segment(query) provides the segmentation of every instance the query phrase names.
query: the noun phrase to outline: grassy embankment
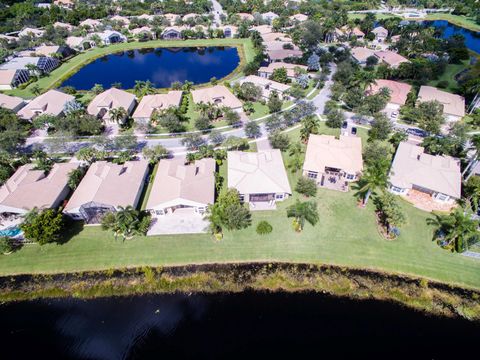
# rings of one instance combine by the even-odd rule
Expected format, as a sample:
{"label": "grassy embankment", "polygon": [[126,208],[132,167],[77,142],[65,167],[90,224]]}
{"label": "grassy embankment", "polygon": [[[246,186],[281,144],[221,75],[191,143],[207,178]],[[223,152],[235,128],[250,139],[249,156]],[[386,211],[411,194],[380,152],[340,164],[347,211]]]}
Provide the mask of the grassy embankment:
{"label": "grassy embankment", "polygon": [[132,42],[115,44],[105,47],[97,47],[81,53],[74,57],[68,60],[48,75],[29,85],[24,89],[16,89],[5,92],[9,94],[26,98],[30,98],[34,96],[32,89],[35,84],[44,92],[49,89],[57,87],[64,81],[87,64],[99,58],[112,53],[130,50],[146,48],[157,48],[162,47],[166,48],[177,47],[191,47],[222,46],[233,46],[237,47],[240,59],[239,66],[229,75],[220,81],[230,80],[240,75],[245,64],[252,60],[255,55],[255,50],[250,39],[203,39],[199,40],[178,40],[172,41],[160,40],[156,40],[145,42]]}
{"label": "grassy embankment", "polygon": [[[82,227],[78,225],[70,230],[65,243],[41,246],[29,245],[10,255],[0,257],[0,276],[26,273],[54,273],[88,271],[146,266],[160,266],[194,264],[268,261],[289,262],[301,262],[317,264],[330,264],[355,268],[373,269],[385,272],[418,276],[442,282],[480,289],[480,261],[442,250],[432,240],[433,229],[425,223],[432,215],[417,209],[402,201],[401,206],[406,216],[406,223],[399,238],[394,241],[386,241],[379,233],[375,222],[374,205],[370,202],[366,209],[358,208],[354,191],[343,193],[320,189],[316,198],[320,217],[319,223],[314,227],[307,225],[301,234],[293,232],[291,220],[286,217],[286,207],[302,197],[295,193],[289,200],[278,204],[277,211],[254,212],[252,226],[241,231],[226,232],[223,241],[217,242],[209,234],[145,237],[136,237],[128,241],[115,240],[112,234],[94,226]],[[272,223],[273,233],[263,236],[256,235],[255,228],[261,219]],[[289,172],[290,183],[293,189],[299,175]],[[322,132],[336,134],[338,130],[327,129],[322,124]],[[298,139],[299,133],[298,129],[289,133],[292,139]],[[367,132],[359,128],[359,135],[365,138]],[[220,173],[226,177],[225,164]]]}

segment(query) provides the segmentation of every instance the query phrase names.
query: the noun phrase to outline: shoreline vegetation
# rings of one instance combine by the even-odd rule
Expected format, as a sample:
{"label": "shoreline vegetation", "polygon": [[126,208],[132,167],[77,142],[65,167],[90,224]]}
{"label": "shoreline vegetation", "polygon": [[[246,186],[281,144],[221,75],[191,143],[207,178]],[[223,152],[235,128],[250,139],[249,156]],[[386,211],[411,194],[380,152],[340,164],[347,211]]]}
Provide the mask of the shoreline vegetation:
{"label": "shoreline vegetation", "polygon": [[24,275],[0,277],[0,301],[5,302],[34,300],[44,298],[69,298],[90,299],[102,297],[135,296],[150,294],[185,293],[236,293],[244,291],[297,292],[309,291],[359,300],[368,299],[398,303],[413,309],[438,316],[459,317],[474,321],[480,320],[480,292],[424,279],[369,270],[323,265],[283,263],[251,263],[249,264],[219,264],[166,267],[145,267],[129,269],[49,275]]}
{"label": "shoreline vegetation", "polygon": [[[254,58],[255,52],[253,45],[250,39],[220,39],[205,39],[183,40],[155,40],[143,42],[125,42],[103,47],[98,47],[82,52],[63,63],[46,77],[42,77],[37,81],[31,83],[24,89],[19,88],[11,90],[5,91],[6,94],[26,98],[35,97],[31,90],[35,84],[39,86],[42,92],[54,88],[58,87],[66,80],[77,72],[83,67],[96,60],[104,56],[110,55],[118,52],[152,48],[204,47],[215,46],[228,47],[236,47],[239,57],[239,64],[230,74],[223,78],[218,80],[220,82],[228,81],[240,76],[245,65]],[[201,87],[209,84],[208,83],[195,85],[195,87]]]}

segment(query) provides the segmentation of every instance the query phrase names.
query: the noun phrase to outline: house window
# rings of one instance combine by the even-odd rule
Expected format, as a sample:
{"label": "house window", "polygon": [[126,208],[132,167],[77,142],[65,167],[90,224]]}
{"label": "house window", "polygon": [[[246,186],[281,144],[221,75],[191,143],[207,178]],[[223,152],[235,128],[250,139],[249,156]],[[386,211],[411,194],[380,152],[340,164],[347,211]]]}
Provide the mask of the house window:
{"label": "house window", "polygon": [[392,186],[391,185],[391,190],[394,192],[398,193],[402,193],[403,191],[403,189],[398,187]]}
{"label": "house window", "polygon": [[448,198],[449,197],[443,194],[439,193],[438,195],[437,193],[437,200],[442,201],[446,201]]}
{"label": "house window", "polygon": [[244,203],[242,202],[244,202],[245,195],[241,194],[239,196],[240,202]]}
{"label": "house window", "polygon": [[355,179],[355,175],[349,174],[347,174],[346,177],[348,180],[354,180]]}
{"label": "house window", "polygon": [[279,200],[283,200],[284,196],[283,194],[277,194],[276,193],[275,198]]}
{"label": "house window", "polygon": [[318,175],[318,173],[316,172],[308,171],[307,176],[308,178],[313,179],[317,179]]}

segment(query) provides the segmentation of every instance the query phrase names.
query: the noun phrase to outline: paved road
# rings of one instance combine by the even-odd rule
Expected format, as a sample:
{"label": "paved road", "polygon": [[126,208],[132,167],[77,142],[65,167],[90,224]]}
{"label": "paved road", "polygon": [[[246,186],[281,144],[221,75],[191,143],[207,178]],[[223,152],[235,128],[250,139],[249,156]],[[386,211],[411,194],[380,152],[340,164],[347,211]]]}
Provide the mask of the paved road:
{"label": "paved road", "polygon": [[223,9],[220,3],[216,0],[211,0],[213,7],[212,12],[215,18],[215,24],[218,26],[220,26],[222,22],[221,23],[220,15],[225,13],[224,12]]}

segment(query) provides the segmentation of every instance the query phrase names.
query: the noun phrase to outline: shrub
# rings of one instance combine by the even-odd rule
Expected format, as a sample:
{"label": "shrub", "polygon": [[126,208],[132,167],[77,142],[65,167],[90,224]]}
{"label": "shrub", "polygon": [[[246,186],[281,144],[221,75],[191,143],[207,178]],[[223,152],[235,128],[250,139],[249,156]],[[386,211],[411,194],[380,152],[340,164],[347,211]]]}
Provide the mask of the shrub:
{"label": "shrub", "polygon": [[297,183],[296,187],[296,191],[308,197],[312,197],[316,195],[317,191],[317,187],[316,182],[312,179],[307,178],[303,177],[300,177]]}
{"label": "shrub", "polygon": [[448,88],[449,84],[449,82],[445,80],[441,80],[443,81],[439,81],[437,84],[438,89],[439,88],[444,88],[442,89]]}
{"label": "shrub", "polygon": [[260,221],[257,226],[256,229],[257,234],[262,235],[268,234],[272,232],[273,228],[271,224],[266,221]]}
{"label": "shrub", "polygon": [[14,246],[12,241],[9,237],[5,236],[1,236],[3,237],[0,237],[0,253],[5,254],[7,254],[13,251],[14,250]]}

